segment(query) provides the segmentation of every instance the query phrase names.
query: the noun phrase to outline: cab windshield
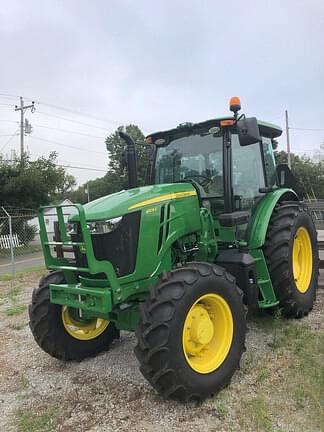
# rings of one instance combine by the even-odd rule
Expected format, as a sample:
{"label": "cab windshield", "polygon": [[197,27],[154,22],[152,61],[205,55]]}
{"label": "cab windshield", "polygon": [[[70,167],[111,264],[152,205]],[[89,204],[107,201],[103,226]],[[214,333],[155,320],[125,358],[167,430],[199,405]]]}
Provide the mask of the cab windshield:
{"label": "cab windshield", "polygon": [[172,141],[165,147],[159,147],[157,151],[155,167],[155,183],[171,183],[183,181],[192,181],[198,186],[202,195],[209,198],[214,197],[222,198],[224,194],[223,183],[223,136],[212,134],[197,134],[176,139]]}

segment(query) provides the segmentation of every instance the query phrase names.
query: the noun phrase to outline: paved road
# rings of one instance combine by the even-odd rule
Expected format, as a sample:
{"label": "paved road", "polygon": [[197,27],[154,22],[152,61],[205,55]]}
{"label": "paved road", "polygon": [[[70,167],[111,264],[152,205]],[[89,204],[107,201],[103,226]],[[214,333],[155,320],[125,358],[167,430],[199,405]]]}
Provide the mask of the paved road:
{"label": "paved road", "polygon": [[[25,270],[34,267],[44,265],[44,261],[43,256],[41,251],[36,253],[32,253],[27,255],[23,255],[15,257],[15,271],[17,272]],[[0,275],[2,274],[11,273],[12,271],[11,258],[0,258]]]}

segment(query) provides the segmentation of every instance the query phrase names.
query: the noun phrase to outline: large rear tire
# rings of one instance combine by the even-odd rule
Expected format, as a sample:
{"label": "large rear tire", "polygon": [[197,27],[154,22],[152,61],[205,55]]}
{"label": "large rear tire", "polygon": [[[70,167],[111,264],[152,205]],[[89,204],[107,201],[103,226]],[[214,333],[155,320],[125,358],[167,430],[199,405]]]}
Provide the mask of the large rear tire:
{"label": "large rear tire", "polygon": [[284,315],[288,317],[300,318],[306,315],[312,309],[315,298],[318,281],[319,263],[317,240],[317,235],[315,227],[307,207],[304,203],[298,202],[282,202],[277,205],[272,215],[268,228],[264,250],[272,283]]}
{"label": "large rear tire", "polygon": [[54,304],[50,302],[49,284],[61,284],[65,283],[63,272],[58,271],[49,274],[40,280],[39,287],[33,291],[32,302],[29,306],[30,328],[35,339],[39,346],[46,352],[52,356],[64,360],[75,360],[80,361],[88,357],[92,357],[103,351],[107,350],[114,339],[119,337],[119,332],[111,322],[100,319],[95,319],[88,321],[84,321],[78,320],[75,309],[71,309],[67,307]]}
{"label": "large rear tire", "polygon": [[169,273],[160,284],[152,288],[150,298],[140,306],[140,321],[136,331],[138,342],[135,353],[140,363],[140,369],[144,376],[161,395],[183,401],[204,399],[227,385],[238,366],[244,349],[246,326],[246,309],[243,303],[243,292],[235,285],[235,278],[227,273],[219,266],[207,263],[193,262]]}

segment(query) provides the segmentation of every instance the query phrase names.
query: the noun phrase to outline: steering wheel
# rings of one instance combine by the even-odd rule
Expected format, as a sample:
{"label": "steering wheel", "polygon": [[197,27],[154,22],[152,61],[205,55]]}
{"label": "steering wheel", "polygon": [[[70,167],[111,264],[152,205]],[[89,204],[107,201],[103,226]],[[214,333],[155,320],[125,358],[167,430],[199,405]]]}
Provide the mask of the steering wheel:
{"label": "steering wheel", "polygon": [[[198,184],[204,187],[207,186],[211,181],[213,179],[204,175],[192,174],[194,175],[186,176],[185,176],[183,180],[197,179]],[[202,179],[200,182],[198,179]]]}

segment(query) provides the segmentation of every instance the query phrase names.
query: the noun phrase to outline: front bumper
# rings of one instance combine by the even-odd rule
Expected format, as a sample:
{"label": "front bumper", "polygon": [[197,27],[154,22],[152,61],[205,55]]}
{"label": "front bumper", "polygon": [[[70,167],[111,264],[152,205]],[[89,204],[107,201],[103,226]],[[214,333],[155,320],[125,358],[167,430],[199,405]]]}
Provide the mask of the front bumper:
{"label": "front bumper", "polygon": [[79,309],[83,311],[85,315],[101,317],[107,319],[108,313],[112,311],[112,294],[110,288],[104,287],[98,287],[84,286],[80,283],[76,284],[49,284],[50,292],[50,301],[55,304],[68,306],[69,307]]}

